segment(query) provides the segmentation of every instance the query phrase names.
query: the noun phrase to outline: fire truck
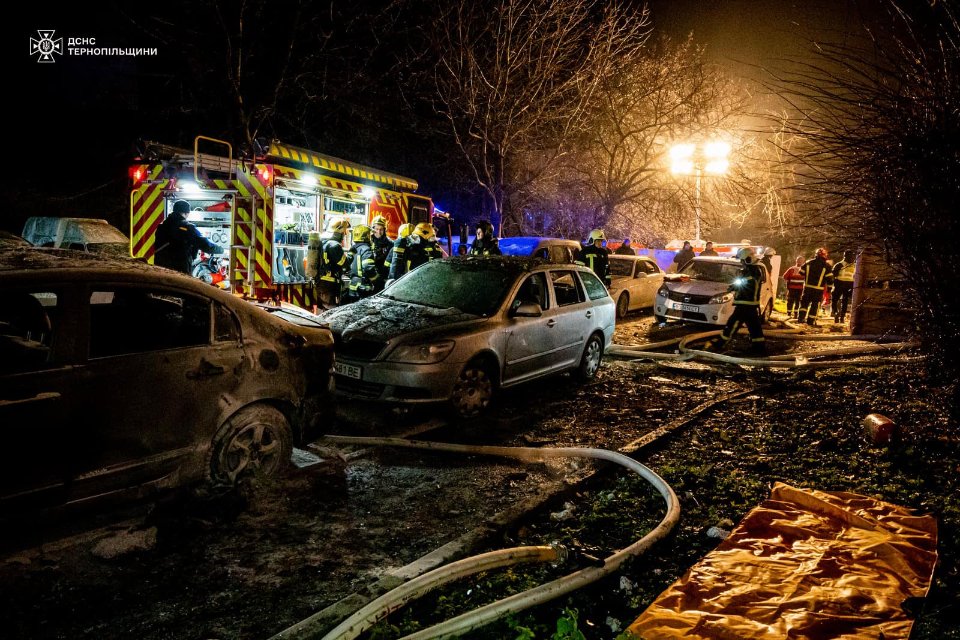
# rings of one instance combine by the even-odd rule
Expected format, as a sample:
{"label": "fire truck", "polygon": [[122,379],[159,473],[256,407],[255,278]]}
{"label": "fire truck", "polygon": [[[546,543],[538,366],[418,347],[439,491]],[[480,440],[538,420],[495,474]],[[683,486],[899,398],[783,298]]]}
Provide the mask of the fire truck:
{"label": "fire truck", "polygon": [[203,136],[196,136],[193,151],[153,142],[142,143],[139,156],[130,168],[130,255],[153,263],[156,230],[178,200],[187,200],[191,210],[187,217],[205,237],[225,250],[221,256],[202,256],[210,265],[211,281],[243,297],[260,300],[286,301],[308,309],[315,305],[313,281],[306,273],[309,234],[323,234],[335,220],[347,219],[352,225],[367,224],[378,214],[387,220],[389,237],[395,237],[400,224],[430,222],[435,212],[431,198],[415,193],[419,185],[415,180],[319,153],[273,141],[248,158],[235,158],[230,143]]}

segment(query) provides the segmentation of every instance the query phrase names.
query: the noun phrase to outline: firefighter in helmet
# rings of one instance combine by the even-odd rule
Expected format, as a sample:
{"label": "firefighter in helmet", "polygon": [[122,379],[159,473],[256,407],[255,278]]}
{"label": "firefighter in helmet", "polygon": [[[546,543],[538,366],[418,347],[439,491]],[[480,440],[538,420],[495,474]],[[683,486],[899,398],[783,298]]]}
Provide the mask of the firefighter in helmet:
{"label": "firefighter in helmet", "polygon": [[609,268],[609,260],[607,250],[603,247],[603,243],[606,239],[603,230],[599,229],[594,229],[589,235],[589,243],[586,247],[581,248],[575,261],[576,264],[585,265],[592,269],[609,289],[611,282]]}
{"label": "firefighter in helmet", "polygon": [[399,260],[402,260],[406,250],[407,240],[414,226],[409,223],[403,223],[398,229],[398,236],[387,255],[384,263],[387,270],[388,278],[385,285],[390,283],[394,277],[390,274],[394,273],[393,264]]}
{"label": "firefighter in helmet", "polygon": [[800,271],[804,278],[804,283],[798,316],[798,322],[805,322],[811,326],[815,325],[825,288],[832,284],[833,278],[827,259],[829,254],[826,248],[820,247],[816,252],[815,256],[801,266]]}
{"label": "firefighter in helmet", "polygon": [[394,245],[394,255],[390,267],[390,279],[394,280],[421,265],[432,260],[442,258],[442,251],[435,241],[435,233],[432,223],[419,223],[406,238]]}
{"label": "firefighter in helmet", "polygon": [[712,340],[705,345],[706,350],[716,346],[725,347],[734,336],[742,325],[747,325],[751,339],[751,352],[761,355],[766,355],[765,338],[763,333],[760,312],[760,303],[762,276],[756,255],[752,248],[747,247],[739,250],[737,256],[742,264],[742,270],[729,287],[734,294],[734,310],[727,322],[719,339],[719,345]]}
{"label": "firefighter in helmet", "polygon": [[155,243],[154,264],[188,274],[192,271],[193,262],[200,250],[213,254],[221,254],[223,250],[203,236],[195,225],[187,221],[185,217],[190,212],[190,204],[184,200],[179,200],[173,204],[172,212],[160,225],[157,229],[155,237]]}
{"label": "firefighter in helmet", "polygon": [[339,304],[340,300],[342,284],[342,276],[348,263],[347,255],[343,247],[343,239],[350,226],[348,220],[338,220],[331,225],[332,236],[323,242],[320,253],[320,262],[319,277],[316,282],[316,287],[321,304],[326,308],[331,308]]}
{"label": "firefighter in helmet", "polygon": [[387,221],[385,217],[381,215],[376,215],[371,222],[371,246],[379,276],[374,290],[381,290],[387,278],[389,270],[389,266],[386,262],[387,256],[393,247],[393,243],[389,238],[387,234]]}
{"label": "firefighter in helmet", "polygon": [[493,255],[502,255],[497,238],[494,232],[494,228],[490,222],[482,220],[477,223],[476,230],[475,240],[470,249],[469,255],[478,255],[482,256]]}
{"label": "firefighter in helmet", "polygon": [[371,228],[365,225],[358,225],[352,229],[352,237],[353,245],[352,250],[353,258],[349,269],[350,279],[348,290],[347,299],[352,302],[373,294],[380,278],[373,249],[371,245]]}

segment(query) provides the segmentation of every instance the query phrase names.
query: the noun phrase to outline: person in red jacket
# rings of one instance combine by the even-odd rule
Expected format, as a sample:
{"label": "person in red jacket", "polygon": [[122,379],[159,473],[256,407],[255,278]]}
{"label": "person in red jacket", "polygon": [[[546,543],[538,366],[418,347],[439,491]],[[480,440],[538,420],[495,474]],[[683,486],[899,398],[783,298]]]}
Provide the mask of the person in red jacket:
{"label": "person in red jacket", "polygon": [[801,268],[805,261],[803,256],[798,256],[794,266],[792,266],[785,272],[783,277],[787,287],[787,313],[792,318],[796,318],[799,310],[804,281],[804,276],[801,272]]}

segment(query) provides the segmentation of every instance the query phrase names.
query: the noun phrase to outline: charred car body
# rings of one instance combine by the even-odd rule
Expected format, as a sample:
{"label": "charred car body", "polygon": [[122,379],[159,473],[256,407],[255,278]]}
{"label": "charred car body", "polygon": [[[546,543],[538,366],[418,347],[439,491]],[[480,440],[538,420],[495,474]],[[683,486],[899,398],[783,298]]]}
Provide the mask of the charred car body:
{"label": "charred car body", "polygon": [[614,330],[614,303],[593,271],[573,265],[554,265],[536,259],[508,257],[465,257],[427,263],[404,276],[382,293],[354,304],[325,312],[319,317],[330,325],[336,340],[337,391],[351,397],[399,403],[424,403],[449,401],[461,416],[477,415],[488,406],[497,389],[554,373],[573,371],[583,378],[594,377]]}
{"label": "charred car body", "polygon": [[179,485],[206,478],[228,483],[247,473],[272,474],[289,462],[292,443],[310,439],[319,430],[326,411],[332,416],[332,337],[327,329],[285,323],[251,304],[188,277],[132,261],[113,260],[87,254],[59,255],[33,249],[0,250],[0,411],[7,460],[0,467],[0,510],[5,513],[53,507]]}

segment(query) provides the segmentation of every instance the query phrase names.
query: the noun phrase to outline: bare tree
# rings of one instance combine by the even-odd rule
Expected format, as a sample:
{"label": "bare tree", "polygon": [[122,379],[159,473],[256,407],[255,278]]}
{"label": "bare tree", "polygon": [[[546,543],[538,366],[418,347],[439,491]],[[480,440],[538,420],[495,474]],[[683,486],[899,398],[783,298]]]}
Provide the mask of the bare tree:
{"label": "bare tree", "polygon": [[957,266],[960,223],[956,205],[960,200],[960,112],[955,108],[960,101],[960,26],[954,16],[952,1],[902,6],[890,2],[887,15],[865,31],[865,38],[840,45],[819,44],[816,60],[800,64],[779,77],[781,92],[797,113],[792,132],[805,140],[792,159],[803,165],[805,174],[797,188],[821,208],[803,221],[849,245],[883,247],[891,263],[909,282],[919,315],[918,329],[935,364],[930,370],[956,380],[958,368],[954,355],[960,350],[960,301],[944,280]]}
{"label": "bare tree", "polygon": [[455,143],[466,160],[478,185],[485,191],[494,217],[507,216],[504,226],[519,228],[518,211],[510,206],[510,197],[553,166],[574,137],[581,135],[586,116],[599,88],[621,59],[628,58],[647,39],[647,11],[636,11],[614,3],[603,5],[593,0],[498,0],[491,4],[460,0],[441,16],[436,43],[438,64],[435,76],[436,110],[446,120]]}

